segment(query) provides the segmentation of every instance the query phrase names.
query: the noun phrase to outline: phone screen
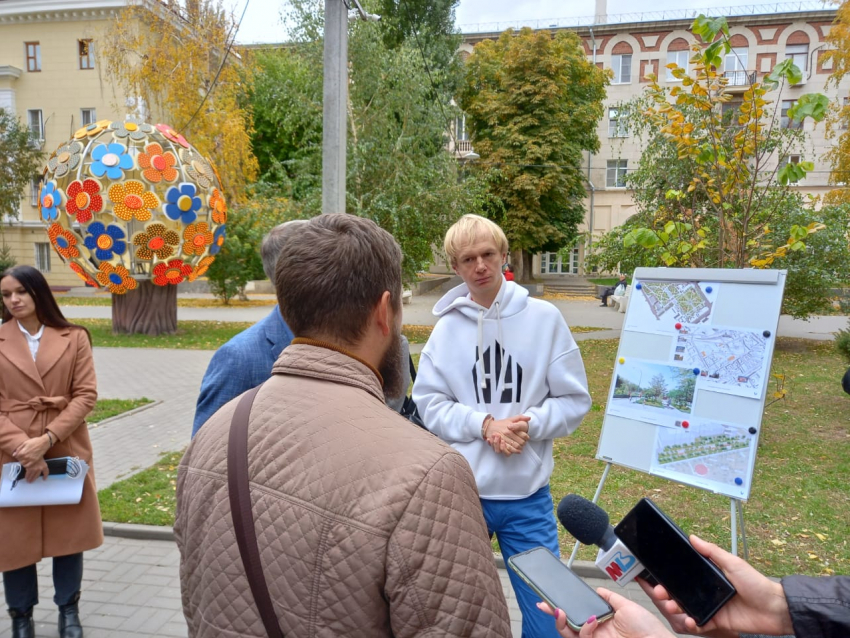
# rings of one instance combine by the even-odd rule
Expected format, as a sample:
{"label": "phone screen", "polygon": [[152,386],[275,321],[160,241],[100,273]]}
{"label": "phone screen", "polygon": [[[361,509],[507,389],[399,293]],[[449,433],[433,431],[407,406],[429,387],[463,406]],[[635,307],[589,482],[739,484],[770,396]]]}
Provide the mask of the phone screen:
{"label": "phone screen", "polygon": [[634,554],[643,565],[667,590],[670,595],[701,627],[737,592],[718,567],[695,550],[684,533],[650,500],[644,498],[631,510],[615,528],[615,534]]}
{"label": "phone screen", "polygon": [[551,606],[558,608],[565,612],[569,624],[575,629],[580,629],[589,617],[595,615],[601,622],[614,614],[610,605],[576,575],[549,550],[542,546],[510,557],[508,562],[510,567]]}

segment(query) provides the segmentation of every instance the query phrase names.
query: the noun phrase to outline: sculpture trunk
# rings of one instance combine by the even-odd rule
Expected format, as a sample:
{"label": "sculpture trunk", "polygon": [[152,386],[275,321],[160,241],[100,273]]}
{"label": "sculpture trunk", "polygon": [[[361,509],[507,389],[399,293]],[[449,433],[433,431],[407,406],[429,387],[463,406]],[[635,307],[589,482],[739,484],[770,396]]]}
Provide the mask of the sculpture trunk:
{"label": "sculpture trunk", "polygon": [[138,281],[138,287],[122,295],[112,295],[112,324],[113,334],[144,334],[152,336],[163,334],[174,334],[177,330],[177,287],[173,285],[158,286],[147,280]]}

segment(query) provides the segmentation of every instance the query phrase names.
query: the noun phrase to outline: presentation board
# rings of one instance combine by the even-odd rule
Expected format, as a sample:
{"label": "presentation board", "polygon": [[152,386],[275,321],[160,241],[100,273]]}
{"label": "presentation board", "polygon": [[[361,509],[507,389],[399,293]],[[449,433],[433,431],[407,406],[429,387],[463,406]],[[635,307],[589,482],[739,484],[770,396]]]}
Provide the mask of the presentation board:
{"label": "presentation board", "polygon": [[635,272],[613,372],[596,458],[744,501],[749,498],[765,400],[770,386],[770,371],[787,271],[759,270],[637,268]]}

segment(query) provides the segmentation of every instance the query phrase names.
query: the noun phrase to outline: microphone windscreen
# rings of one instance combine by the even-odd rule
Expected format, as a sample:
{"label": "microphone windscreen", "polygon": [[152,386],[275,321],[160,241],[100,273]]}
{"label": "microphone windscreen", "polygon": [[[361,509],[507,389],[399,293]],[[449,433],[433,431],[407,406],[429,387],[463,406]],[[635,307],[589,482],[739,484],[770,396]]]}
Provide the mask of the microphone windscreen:
{"label": "microphone windscreen", "polygon": [[564,528],[573,536],[584,545],[598,545],[609,528],[609,518],[606,512],[597,505],[586,499],[575,494],[568,494],[560,502],[557,508],[557,516]]}

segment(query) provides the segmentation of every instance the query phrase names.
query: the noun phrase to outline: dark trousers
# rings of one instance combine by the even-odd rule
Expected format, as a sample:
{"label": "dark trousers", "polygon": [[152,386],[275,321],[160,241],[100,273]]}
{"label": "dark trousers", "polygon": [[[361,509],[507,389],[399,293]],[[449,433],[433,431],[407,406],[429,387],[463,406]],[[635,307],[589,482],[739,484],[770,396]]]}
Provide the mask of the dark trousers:
{"label": "dark trousers", "polygon": [[614,294],[615,288],[616,287],[607,287],[603,293],[602,292],[601,298],[603,305],[607,305],[607,301],[608,297]]}
{"label": "dark trousers", "polygon": [[[38,586],[36,565],[32,564],[15,570],[3,572],[3,578],[6,602],[10,609],[25,611],[38,604]],[[80,590],[83,572],[83,552],[69,555],[54,557],[53,561],[54,603],[58,606],[66,605],[71,602]]]}

